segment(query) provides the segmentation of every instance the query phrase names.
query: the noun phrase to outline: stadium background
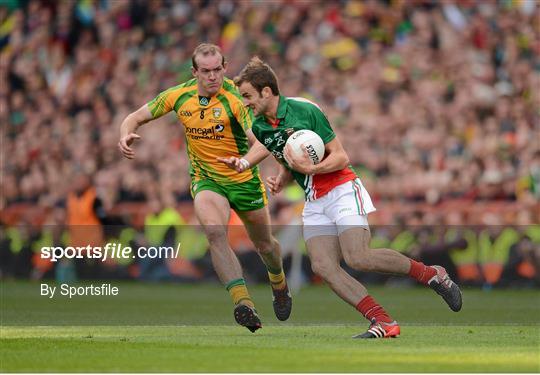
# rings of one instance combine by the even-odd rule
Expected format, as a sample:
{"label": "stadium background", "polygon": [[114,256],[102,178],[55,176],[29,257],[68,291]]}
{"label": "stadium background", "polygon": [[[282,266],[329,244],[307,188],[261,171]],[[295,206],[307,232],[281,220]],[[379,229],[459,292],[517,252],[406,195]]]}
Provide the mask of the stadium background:
{"label": "stadium background", "polygon": [[[390,246],[424,262],[444,264],[461,284],[490,288],[494,286],[538,287],[540,278],[539,204],[540,200],[540,42],[539,5],[534,1],[327,1],[24,1],[0,1],[1,218],[0,278],[67,281],[94,279],[123,279],[197,281],[217,280],[211,268],[205,242],[193,216],[183,130],[172,114],[142,128],[135,161],[123,160],[116,147],[121,119],[161,91],[190,77],[191,51],[204,40],[220,45],[228,59],[228,76],[232,78],[253,55],[257,54],[277,70],[283,95],[308,97],[322,106],[379,210],[371,216],[375,247]],[[87,174],[102,204],[101,241],[153,245],[182,242],[182,258],[173,260],[114,262],[85,261],[50,263],[39,259],[41,246],[70,245],[66,211],[68,194],[82,181]],[[295,266],[296,284],[319,281],[311,272],[299,235],[302,192],[292,187],[270,201],[273,223],[287,255],[287,268]],[[250,281],[265,281],[264,269],[234,216],[230,238]],[[397,281],[386,276],[354,274],[364,281],[392,284]],[[276,165],[268,159],[262,167],[263,176],[270,176]]]}

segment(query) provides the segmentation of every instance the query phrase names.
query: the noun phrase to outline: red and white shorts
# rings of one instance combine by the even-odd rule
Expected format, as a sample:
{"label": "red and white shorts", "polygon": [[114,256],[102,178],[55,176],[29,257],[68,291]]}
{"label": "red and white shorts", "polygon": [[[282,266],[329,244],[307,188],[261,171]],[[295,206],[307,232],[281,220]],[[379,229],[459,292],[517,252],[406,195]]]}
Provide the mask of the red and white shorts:
{"label": "red and white shorts", "polygon": [[360,179],[357,178],[336,187],[322,197],[315,200],[306,202],[303,210],[304,240],[306,241],[310,238],[323,235],[333,235],[337,236],[347,229],[354,226],[360,226],[369,229],[367,215],[376,210],[368,193],[364,187]]}

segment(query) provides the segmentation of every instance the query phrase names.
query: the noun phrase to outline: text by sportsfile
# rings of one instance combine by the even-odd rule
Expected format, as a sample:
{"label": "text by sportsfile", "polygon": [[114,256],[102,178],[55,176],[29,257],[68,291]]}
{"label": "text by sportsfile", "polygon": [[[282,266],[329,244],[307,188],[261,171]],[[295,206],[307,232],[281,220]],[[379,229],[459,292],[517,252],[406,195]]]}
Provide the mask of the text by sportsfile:
{"label": "text by sportsfile", "polygon": [[88,246],[74,246],[62,247],[58,246],[42,247],[40,254],[42,259],[50,259],[53,263],[63,258],[70,259],[99,259],[103,262],[109,259],[149,258],[152,259],[171,258],[178,258],[181,244],[179,242],[175,249],[171,246],[147,247],[142,246],[137,248],[135,254],[130,246],[124,246],[120,243],[107,243],[104,247],[87,245]]}

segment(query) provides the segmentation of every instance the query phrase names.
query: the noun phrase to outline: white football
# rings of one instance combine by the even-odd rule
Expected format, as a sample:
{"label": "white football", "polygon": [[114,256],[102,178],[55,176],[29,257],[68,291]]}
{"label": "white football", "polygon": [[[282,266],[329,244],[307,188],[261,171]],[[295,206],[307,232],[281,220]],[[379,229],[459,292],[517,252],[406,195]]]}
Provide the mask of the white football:
{"label": "white football", "polygon": [[312,164],[317,164],[322,161],[325,153],[325,146],[323,141],[319,135],[311,130],[304,129],[295,132],[289,137],[286,143],[291,146],[291,150],[295,153],[295,155],[301,156],[303,153],[302,146],[305,147],[310,159],[314,163]]}

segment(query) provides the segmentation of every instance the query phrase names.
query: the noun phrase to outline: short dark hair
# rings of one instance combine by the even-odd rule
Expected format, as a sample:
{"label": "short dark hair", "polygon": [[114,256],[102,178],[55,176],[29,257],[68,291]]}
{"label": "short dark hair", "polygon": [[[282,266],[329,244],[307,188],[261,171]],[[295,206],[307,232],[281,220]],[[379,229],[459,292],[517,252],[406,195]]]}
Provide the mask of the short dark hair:
{"label": "short dark hair", "polygon": [[225,58],[219,46],[213,44],[207,43],[202,43],[197,46],[194,51],[192,55],[192,65],[195,70],[197,70],[198,66],[196,60],[196,56],[202,55],[204,56],[220,54],[222,58],[222,66],[226,65],[225,64]]}
{"label": "short dark hair", "polygon": [[263,88],[268,86],[271,90],[273,95],[278,95],[280,94],[276,75],[270,66],[262,61],[259,57],[255,56],[249,62],[234,79],[235,84],[239,86],[244,82],[250,83],[260,95]]}

